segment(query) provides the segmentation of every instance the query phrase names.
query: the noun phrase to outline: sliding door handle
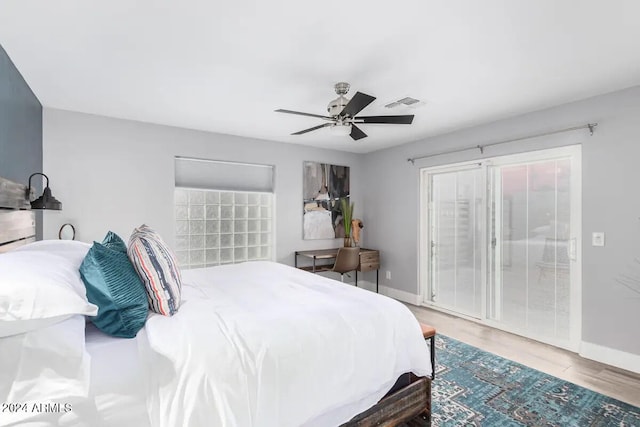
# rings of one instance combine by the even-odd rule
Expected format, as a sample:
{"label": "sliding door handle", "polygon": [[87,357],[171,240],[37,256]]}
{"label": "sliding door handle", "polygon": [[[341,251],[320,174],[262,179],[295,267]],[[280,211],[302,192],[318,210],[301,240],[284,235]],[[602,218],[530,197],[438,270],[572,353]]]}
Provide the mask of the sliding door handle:
{"label": "sliding door handle", "polygon": [[568,256],[571,261],[576,261],[577,259],[577,238],[573,238],[569,240],[569,244],[567,249],[568,253]]}

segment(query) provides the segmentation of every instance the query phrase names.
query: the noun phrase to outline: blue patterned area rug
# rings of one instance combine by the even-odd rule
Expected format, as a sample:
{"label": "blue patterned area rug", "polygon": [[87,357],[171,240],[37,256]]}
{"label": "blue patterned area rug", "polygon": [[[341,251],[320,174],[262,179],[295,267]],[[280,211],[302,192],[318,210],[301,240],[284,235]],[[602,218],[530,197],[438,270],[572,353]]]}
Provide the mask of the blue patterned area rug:
{"label": "blue patterned area rug", "polygon": [[432,385],[432,426],[486,426],[491,427],[514,426],[559,426],[563,427],[640,426],[640,408],[619,401],[479,349],[442,335],[436,335],[436,378]]}

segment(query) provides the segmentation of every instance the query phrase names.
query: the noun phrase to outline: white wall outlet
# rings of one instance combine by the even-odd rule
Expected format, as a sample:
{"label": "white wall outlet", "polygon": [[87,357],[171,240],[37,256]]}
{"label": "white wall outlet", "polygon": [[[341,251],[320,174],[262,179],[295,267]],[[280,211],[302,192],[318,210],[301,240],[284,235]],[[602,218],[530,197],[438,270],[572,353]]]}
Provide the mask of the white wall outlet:
{"label": "white wall outlet", "polygon": [[605,246],[605,233],[603,232],[593,232],[592,235],[592,246]]}
{"label": "white wall outlet", "polygon": [[387,280],[391,280],[391,272],[388,270],[386,270],[386,278]]}

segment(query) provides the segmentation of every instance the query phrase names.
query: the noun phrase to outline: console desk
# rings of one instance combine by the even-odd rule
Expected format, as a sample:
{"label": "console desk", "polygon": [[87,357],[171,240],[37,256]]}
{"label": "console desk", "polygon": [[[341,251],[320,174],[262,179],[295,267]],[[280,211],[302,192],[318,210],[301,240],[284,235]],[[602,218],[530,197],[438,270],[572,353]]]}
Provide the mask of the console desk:
{"label": "console desk", "polygon": [[[333,267],[333,263],[329,264],[325,263],[317,264],[316,260],[335,260],[339,248],[333,248],[331,249],[324,249],[300,251],[295,251],[295,267],[314,273],[325,271],[331,271]],[[378,292],[379,276],[379,268],[380,262],[378,250],[360,248],[360,262],[355,272],[355,284],[357,287],[358,272],[363,272],[376,270],[376,292]],[[298,266],[298,256],[312,259],[314,263],[310,266]]]}

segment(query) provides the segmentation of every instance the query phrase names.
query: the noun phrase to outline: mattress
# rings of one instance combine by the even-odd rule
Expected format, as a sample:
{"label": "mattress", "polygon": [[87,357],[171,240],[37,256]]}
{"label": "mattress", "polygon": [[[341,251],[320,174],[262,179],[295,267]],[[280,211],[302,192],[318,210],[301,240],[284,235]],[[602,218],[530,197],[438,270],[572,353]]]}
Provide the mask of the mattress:
{"label": "mattress", "polygon": [[[139,338],[129,339],[115,338],[104,334],[91,324],[87,324],[86,340],[87,350],[91,357],[91,382],[88,402],[74,408],[75,417],[69,417],[63,425],[67,426],[137,427],[150,427],[146,405],[146,389],[139,349]],[[320,416],[308,424],[308,426],[329,426],[328,420],[339,418],[352,413],[359,402],[338,407]],[[367,400],[389,390],[377,390],[362,399]]]}
{"label": "mattress", "polygon": [[[68,426],[134,427],[150,427],[146,405],[146,387],[143,372],[138,340],[143,338],[126,339],[110,337],[88,323],[86,335],[87,352],[91,355],[91,382],[89,394],[91,403],[75,407],[76,417],[72,417],[63,425]],[[359,407],[359,401],[336,408],[320,416],[308,424],[308,426],[329,426],[328,421],[353,413],[355,407]],[[373,396],[377,396],[388,391],[385,389],[372,392],[370,396],[365,396],[362,400],[369,400]]]}

